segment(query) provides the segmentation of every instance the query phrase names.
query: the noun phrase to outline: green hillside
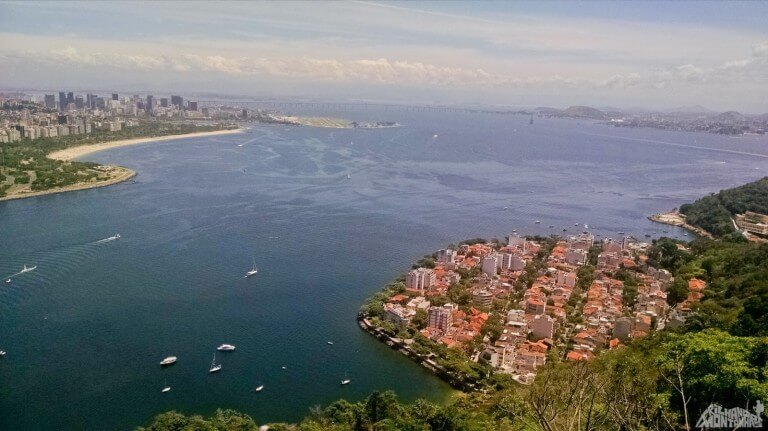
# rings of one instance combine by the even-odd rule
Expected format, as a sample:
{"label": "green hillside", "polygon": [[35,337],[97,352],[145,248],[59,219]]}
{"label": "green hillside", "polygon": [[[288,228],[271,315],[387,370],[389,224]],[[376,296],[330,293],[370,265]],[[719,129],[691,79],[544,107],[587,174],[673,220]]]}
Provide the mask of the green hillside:
{"label": "green hillside", "polygon": [[757,181],[732,189],[723,190],[718,193],[704,197],[691,204],[685,204],[680,207],[680,212],[686,215],[689,224],[702,228],[716,236],[723,236],[736,232],[730,218],[735,214],[740,214],[746,211],[751,211],[768,215],[768,176]]}

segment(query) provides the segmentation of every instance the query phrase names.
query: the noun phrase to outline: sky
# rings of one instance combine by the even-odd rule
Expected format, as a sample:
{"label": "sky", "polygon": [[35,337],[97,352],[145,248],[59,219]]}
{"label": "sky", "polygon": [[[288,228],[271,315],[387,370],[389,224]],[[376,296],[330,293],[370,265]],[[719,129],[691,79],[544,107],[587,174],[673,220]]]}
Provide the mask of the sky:
{"label": "sky", "polygon": [[105,2],[4,2],[0,1],[0,87],[5,89],[207,93],[245,96],[503,106],[585,106],[660,109],[699,105],[718,111],[733,110],[748,113],[768,113],[768,2],[440,2],[389,2],[367,1],[331,2]]}

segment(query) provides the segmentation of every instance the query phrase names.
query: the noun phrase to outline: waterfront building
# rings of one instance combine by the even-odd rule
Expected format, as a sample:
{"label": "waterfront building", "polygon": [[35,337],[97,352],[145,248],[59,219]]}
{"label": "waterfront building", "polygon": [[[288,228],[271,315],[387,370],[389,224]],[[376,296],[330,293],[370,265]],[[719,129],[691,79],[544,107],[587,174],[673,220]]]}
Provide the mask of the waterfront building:
{"label": "waterfront building", "polygon": [[445,264],[453,264],[455,261],[456,252],[450,249],[442,249],[437,251],[437,262]]}
{"label": "waterfront building", "polygon": [[586,264],[588,256],[587,250],[578,248],[571,248],[566,251],[565,262],[571,265],[582,265]]}
{"label": "waterfront building", "polygon": [[514,247],[518,247],[522,249],[524,253],[525,251],[525,246],[526,242],[525,238],[520,236],[515,233],[508,235],[508,245]]}
{"label": "waterfront building", "polygon": [[424,268],[418,268],[407,272],[405,282],[407,289],[418,290],[422,291],[436,284],[436,275],[434,269]]}
{"label": "waterfront building", "polygon": [[399,326],[403,327],[409,324],[411,320],[415,314],[415,310],[410,309],[396,303],[384,303],[384,309],[386,313],[386,318],[394,323]]}

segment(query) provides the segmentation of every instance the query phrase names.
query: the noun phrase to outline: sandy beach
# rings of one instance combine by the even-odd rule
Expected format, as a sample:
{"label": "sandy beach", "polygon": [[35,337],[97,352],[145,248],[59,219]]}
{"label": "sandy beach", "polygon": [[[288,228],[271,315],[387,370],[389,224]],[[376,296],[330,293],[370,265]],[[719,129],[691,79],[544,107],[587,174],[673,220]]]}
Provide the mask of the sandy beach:
{"label": "sandy beach", "polygon": [[89,145],[85,145],[73,147],[58,151],[52,152],[46,156],[49,158],[66,161],[77,159],[86,155],[101,151],[120,147],[150,143],[154,142],[167,141],[195,137],[201,137],[223,135],[241,133],[243,129],[235,129],[231,130],[225,130],[184,134],[121,140]]}
{"label": "sandy beach", "polygon": [[[114,148],[194,137],[203,137],[241,133],[243,129],[235,129],[231,130],[225,130],[153,137],[120,140],[88,145],[78,146],[50,153],[47,157],[53,159],[69,161],[97,152]],[[124,167],[110,165],[106,178],[102,178],[98,181],[92,181],[41,191],[33,191],[28,187],[17,190],[10,190],[6,196],[0,197],[0,201],[19,199],[30,197],[108,186],[128,180],[138,174],[134,171]]]}

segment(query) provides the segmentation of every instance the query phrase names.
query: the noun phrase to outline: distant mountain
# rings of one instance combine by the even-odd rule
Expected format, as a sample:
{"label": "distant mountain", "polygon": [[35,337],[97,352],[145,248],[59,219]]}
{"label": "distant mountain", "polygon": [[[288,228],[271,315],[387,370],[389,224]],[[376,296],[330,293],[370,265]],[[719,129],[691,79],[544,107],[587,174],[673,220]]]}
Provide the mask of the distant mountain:
{"label": "distant mountain", "polygon": [[682,106],[674,108],[662,110],[661,112],[668,113],[716,113],[716,112],[700,105],[692,105],[690,106]]}
{"label": "distant mountain", "polygon": [[537,107],[533,109],[535,110],[534,111],[547,114],[559,113],[563,111],[562,110],[557,108],[549,107]]}
{"label": "distant mountain", "polygon": [[734,111],[729,111],[714,116],[710,118],[713,121],[721,123],[742,123],[748,121],[747,117],[746,117],[738,112]]}
{"label": "distant mountain", "polygon": [[603,120],[607,117],[605,113],[597,109],[591,107],[583,106],[572,106],[562,111],[562,115],[565,116],[575,118],[587,118],[592,119]]}

